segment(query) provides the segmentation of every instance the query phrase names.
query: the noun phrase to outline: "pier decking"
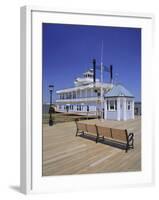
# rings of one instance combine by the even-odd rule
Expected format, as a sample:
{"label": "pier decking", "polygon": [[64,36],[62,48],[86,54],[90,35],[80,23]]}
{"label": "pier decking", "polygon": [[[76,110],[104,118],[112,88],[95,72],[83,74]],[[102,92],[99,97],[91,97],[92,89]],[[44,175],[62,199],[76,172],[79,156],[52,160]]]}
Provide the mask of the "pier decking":
{"label": "pier decking", "polygon": [[134,149],[130,149],[126,154],[124,150],[113,146],[108,141],[100,142],[96,144],[93,137],[89,137],[75,136],[76,130],[76,126],[74,122],[60,123],[50,127],[44,123],[43,128],[43,176],[60,175],[83,174],[97,173],[114,172],[139,171],[141,170],[141,119],[142,118],[138,117],[133,120],[123,121],[106,121],[102,122],[98,119],[86,120],[84,121],[88,123],[92,123],[101,124],[108,127],[112,127],[126,129],[130,132],[132,132],[135,134]]}

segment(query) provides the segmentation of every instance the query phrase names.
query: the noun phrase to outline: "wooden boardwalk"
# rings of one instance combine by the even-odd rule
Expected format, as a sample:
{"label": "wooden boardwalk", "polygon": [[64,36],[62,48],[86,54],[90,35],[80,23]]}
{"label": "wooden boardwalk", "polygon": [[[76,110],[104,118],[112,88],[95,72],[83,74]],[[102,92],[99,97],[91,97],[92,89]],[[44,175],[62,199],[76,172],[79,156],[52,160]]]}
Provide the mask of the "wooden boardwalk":
{"label": "wooden boardwalk", "polygon": [[141,119],[138,117],[133,120],[118,122],[120,121],[106,121],[102,122],[96,119],[85,121],[91,123],[101,124],[105,126],[112,127],[128,129],[128,132],[134,132],[135,136],[134,149],[129,150],[128,153],[121,149],[113,146],[107,141],[96,144],[93,137],[85,137],[75,136],[76,131],[76,127],[74,122],[70,122],[57,124],[51,127],[45,124],[43,126],[43,171],[43,176],[60,175],[83,174],[95,173],[116,172],[139,171],[141,170]]}

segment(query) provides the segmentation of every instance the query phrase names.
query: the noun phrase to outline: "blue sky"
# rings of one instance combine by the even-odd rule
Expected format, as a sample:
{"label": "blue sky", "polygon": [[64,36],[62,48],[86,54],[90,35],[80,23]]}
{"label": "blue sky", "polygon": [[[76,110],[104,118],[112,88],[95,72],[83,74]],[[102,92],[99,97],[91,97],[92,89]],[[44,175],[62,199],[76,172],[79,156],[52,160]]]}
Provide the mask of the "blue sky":
{"label": "blue sky", "polygon": [[[53,98],[54,101],[56,97],[55,91],[57,90],[74,86],[73,82],[75,78],[81,76],[88,68],[92,67],[92,59],[95,58],[98,64],[100,64],[101,52],[101,45],[103,40],[103,64],[106,66],[113,65],[114,74],[117,74],[116,79],[116,83],[122,83],[135,97],[135,101],[141,101],[141,29],[137,28],[110,27],[98,26],[73,25],[59,24],[48,24],[44,23],[42,27],[43,31],[42,43],[43,43],[42,47],[43,57],[42,55],[43,69],[43,102],[49,102],[48,84],[53,84],[55,87]],[[109,74],[104,72],[104,81],[107,82],[109,81]],[[96,76],[100,77],[99,71]]]}

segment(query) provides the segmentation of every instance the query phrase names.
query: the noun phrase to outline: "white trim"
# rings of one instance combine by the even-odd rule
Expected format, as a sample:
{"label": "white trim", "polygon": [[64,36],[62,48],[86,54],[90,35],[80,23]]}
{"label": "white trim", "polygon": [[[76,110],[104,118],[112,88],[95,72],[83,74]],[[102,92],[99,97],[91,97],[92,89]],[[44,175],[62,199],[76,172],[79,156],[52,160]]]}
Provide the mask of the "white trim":
{"label": "white trim", "polygon": [[32,134],[31,130],[32,126],[32,109],[31,105],[32,83],[32,77],[31,60],[31,56],[30,52],[31,48],[31,12],[30,8],[26,7],[22,7],[21,10],[21,60],[20,65],[21,63],[21,78],[20,82],[21,82],[20,86],[21,96],[21,103],[20,107],[21,113],[20,112],[21,127],[20,131],[21,133],[21,144],[20,149],[21,147],[20,162],[21,167],[20,170],[20,190],[24,193],[28,193],[31,191],[32,187]]}
{"label": "white trim", "polygon": [[[114,108],[116,107],[115,104],[117,100],[118,99],[109,99],[108,101],[107,99],[108,107],[108,111],[116,111],[118,110]],[[110,106],[110,102],[113,102],[114,109],[111,109]]]}
{"label": "white trim", "polygon": [[121,113],[120,110],[121,109],[120,106],[120,98],[117,98],[117,119],[119,122],[121,118],[120,113]]}
{"label": "white trim", "polygon": [[127,120],[127,102],[126,98],[123,98],[123,120]]}
{"label": "white trim", "polygon": [[[147,84],[147,75],[150,74],[151,58],[152,44],[152,15],[131,13],[127,13],[95,11],[81,11],[77,10],[66,12],[69,11],[60,9],[60,12],[56,9],[33,7],[26,7],[22,9],[22,21],[24,24],[21,31],[21,35],[24,42],[22,49],[21,60],[22,70],[21,75],[21,93],[24,97],[21,96],[21,159],[22,157],[21,166],[21,191],[26,193],[35,192],[53,192],[70,191],[90,189],[99,188],[103,188],[115,186],[151,184],[153,180],[152,175],[152,155],[153,150],[152,141],[152,135],[147,133],[152,132],[153,126],[149,119],[152,119],[151,106],[149,102],[151,94],[151,84]],[[142,107],[147,109],[142,109],[143,113],[143,121],[142,130],[144,133],[144,139],[142,142],[142,165],[143,167],[141,172],[125,173],[116,173],[76,176],[45,177],[41,177],[41,133],[40,129],[41,117],[41,109],[39,109],[41,105],[41,85],[39,85],[41,69],[39,69],[41,65],[41,54],[40,50],[41,44],[39,44],[41,31],[40,26],[43,21],[47,22],[74,23],[88,24],[95,25],[95,24],[100,25],[130,27],[138,27],[142,28],[142,82],[144,87],[142,89],[142,97],[144,100]],[[31,39],[31,24],[33,29],[33,41]],[[33,64],[32,62],[30,52],[33,53]],[[31,40],[33,44],[35,48],[31,48]],[[150,75],[149,77],[149,83],[152,83]],[[31,74],[31,63],[32,65],[33,72]],[[31,22],[32,13],[34,15]],[[62,16],[67,15],[66,19]],[[34,97],[31,101],[32,94]],[[148,90],[150,94],[146,94]]]}
{"label": "white trim", "polygon": [[134,100],[132,100],[132,106],[131,104],[132,112],[132,119],[134,119],[134,111],[135,113],[134,106]]}
{"label": "white trim", "polygon": [[59,7],[59,8],[43,6],[37,6],[33,5],[35,6],[27,6],[27,8],[33,11],[38,12],[40,11],[41,12],[61,13],[70,14],[76,14],[83,15],[83,14],[87,15],[100,16],[104,15],[105,16],[109,16],[125,18],[133,18],[150,19],[154,18],[154,15],[151,13],[147,13],[141,12],[143,13],[133,12],[125,12],[127,11],[122,12],[118,11],[100,10],[96,10],[90,9],[92,10],[84,9],[79,9],[75,8],[72,10],[65,8],[63,8]]}
{"label": "white trim", "polygon": [[104,103],[104,111],[105,111],[104,115],[104,119],[107,120],[107,100],[105,100]]}

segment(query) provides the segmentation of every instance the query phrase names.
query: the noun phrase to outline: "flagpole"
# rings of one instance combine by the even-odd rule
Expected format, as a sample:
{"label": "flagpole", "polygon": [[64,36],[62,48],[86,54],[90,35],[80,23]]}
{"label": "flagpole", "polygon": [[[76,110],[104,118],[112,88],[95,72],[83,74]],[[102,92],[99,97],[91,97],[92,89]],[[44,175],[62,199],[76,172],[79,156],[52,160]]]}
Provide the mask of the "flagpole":
{"label": "flagpole", "polygon": [[103,41],[102,39],[101,53],[101,119],[103,122]]}

